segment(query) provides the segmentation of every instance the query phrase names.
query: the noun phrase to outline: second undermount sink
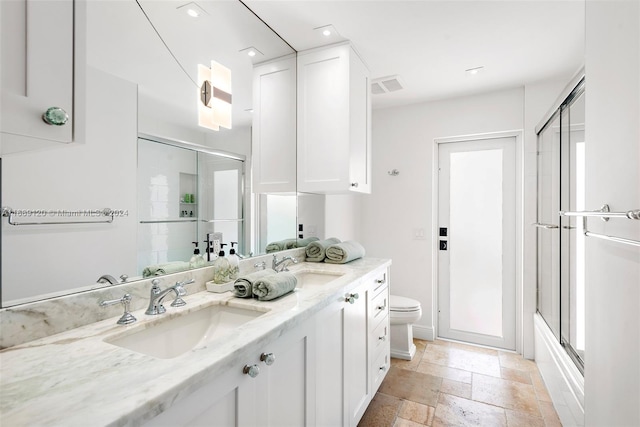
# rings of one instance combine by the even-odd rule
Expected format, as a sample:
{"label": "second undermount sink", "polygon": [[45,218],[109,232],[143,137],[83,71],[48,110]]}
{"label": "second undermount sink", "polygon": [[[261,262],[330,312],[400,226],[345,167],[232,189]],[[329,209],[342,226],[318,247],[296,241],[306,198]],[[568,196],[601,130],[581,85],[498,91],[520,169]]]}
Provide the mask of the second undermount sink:
{"label": "second undermount sink", "polygon": [[160,319],[157,323],[142,325],[140,329],[129,333],[105,340],[107,343],[162,359],[171,359],[230,334],[238,327],[266,313],[265,311],[259,311],[256,307],[242,308],[216,304],[177,316]]}
{"label": "second undermount sink", "polygon": [[312,286],[324,285],[332,281],[337,279],[343,275],[343,273],[330,271],[308,270],[301,270],[292,272],[296,277],[298,281],[297,283],[297,287],[300,288]]}

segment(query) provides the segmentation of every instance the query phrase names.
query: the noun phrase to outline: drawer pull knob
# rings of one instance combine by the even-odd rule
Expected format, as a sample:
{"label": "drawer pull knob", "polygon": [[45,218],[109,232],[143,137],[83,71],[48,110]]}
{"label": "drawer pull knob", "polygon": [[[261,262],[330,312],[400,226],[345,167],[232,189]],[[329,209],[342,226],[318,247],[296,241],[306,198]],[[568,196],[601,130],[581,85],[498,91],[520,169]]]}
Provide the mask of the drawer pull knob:
{"label": "drawer pull knob", "polygon": [[378,306],[377,309],[380,310],[384,310],[386,307],[386,305],[380,305],[382,306]]}
{"label": "drawer pull knob", "polygon": [[380,367],[379,370],[381,371],[385,371],[386,369],[386,365],[384,365]]}
{"label": "drawer pull knob", "polygon": [[246,365],[243,369],[243,373],[248,375],[253,378],[257,377],[260,372],[260,370],[258,366],[254,364],[255,365],[248,366],[250,365]]}
{"label": "drawer pull knob", "polygon": [[378,279],[377,278],[376,283],[381,284],[382,284],[386,283],[386,279],[382,278],[384,279]]}
{"label": "drawer pull knob", "polygon": [[381,341],[386,341],[386,336],[380,336],[379,339]]}
{"label": "drawer pull knob", "polygon": [[356,299],[360,298],[358,293],[352,293],[345,297],[345,301],[351,303],[349,304],[354,304]]}
{"label": "drawer pull knob", "polygon": [[356,188],[358,188],[358,183],[356,182],[352,183],[351,182],[351,187]]}
{"label": "drawer pull knob", "polygon": [[272,365],[275,361],[275,355],[272,353],[262,353],[260,356],[260,360],[264,362],[267,365]]}
{"label": "drawer pull knob", "polygon": [[68,114],[64,109],[57,107],[50,107],[43,113],[42,118],[44,122],[50,125],[57,126],[61,126],[66,124],[69,118]]}

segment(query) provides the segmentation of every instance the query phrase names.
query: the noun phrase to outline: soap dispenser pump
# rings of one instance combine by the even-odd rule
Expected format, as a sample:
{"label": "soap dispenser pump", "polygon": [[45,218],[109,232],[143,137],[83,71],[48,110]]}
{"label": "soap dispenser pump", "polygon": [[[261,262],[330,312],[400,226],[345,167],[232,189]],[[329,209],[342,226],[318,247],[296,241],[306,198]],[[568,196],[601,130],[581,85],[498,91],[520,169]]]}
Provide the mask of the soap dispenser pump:
{"label": "soap dispenser pump", "polygon": [[236,253],[234,246],[238,242],[231,242],[231,247],[229,253],[228,259],[230,266],[230,279],[234,280],[238,278],[239,272],[239,263],[240,259]]}
{"label": "soap dispenser pump", "polygon": [[[213,263],[214,271],[214,276],[213,281],[217,284],[223,284],[230,281],[230,271],[231,267],[229,262],[225,256],[224,250],[219,250],[218,257]],[[221,249],[227,244],[220,244]]]}
{"label": "soap dispenser pump", "polygon": [[195,246],[195,248],[192,256],[189,263],[191,268],[195,268],[204,267],[206,264],[206,262],[202,255],[200,255],[200,251],[198,247],[198,242],[196,241],[197,242],[192,242]]}

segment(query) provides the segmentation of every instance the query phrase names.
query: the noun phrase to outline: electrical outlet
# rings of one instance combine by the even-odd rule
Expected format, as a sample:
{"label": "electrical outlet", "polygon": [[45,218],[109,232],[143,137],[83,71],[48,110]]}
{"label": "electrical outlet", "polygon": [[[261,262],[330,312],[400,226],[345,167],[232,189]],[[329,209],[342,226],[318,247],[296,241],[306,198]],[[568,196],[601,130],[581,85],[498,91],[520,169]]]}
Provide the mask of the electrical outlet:
{"label": "electrical outlet", "polygon": [[414,228],[413,231],[413,239],[416,240],[424,240],[426,239],[426,235],[425,230],[424,228]]}

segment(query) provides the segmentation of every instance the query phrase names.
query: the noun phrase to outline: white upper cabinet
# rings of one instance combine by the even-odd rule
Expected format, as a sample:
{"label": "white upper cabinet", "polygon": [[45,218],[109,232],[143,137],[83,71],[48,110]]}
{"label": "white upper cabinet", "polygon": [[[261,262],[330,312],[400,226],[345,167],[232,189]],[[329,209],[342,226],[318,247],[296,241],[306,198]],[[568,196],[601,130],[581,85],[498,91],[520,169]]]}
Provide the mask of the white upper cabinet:
{"label": "white upper cabinet", "polygon": [[295,54],[254,66],[253,89],[253,127],[252,131],[253,173],[253,192],[257,193],[288,192],[296,192],[296,63]]}
{"label": "white upper cabinet", "polygon": [[[73,106],[74,26],[74,0],[42,1],[15,0],[1,2],[0,7],[2,45],[1,60],[1,105],[2,115],[0,122],[3,152],[33,148],[37,141],[53,141],[59,143],[70,143],[73,139]],[[42,116],[50,107],[57,107],[65,111],[69,117],[65,125],[53,125],[45,123]]]}
{"label": "white upper cabinet", "polygon": [[346,43],[297,53],[297,66],[297,98],[298,124],[297,131],[298,163],[298,191],[316,193],[344,193],[351,191],[371,193],[371,117],[370,78],[368,69],[350,44]]}

